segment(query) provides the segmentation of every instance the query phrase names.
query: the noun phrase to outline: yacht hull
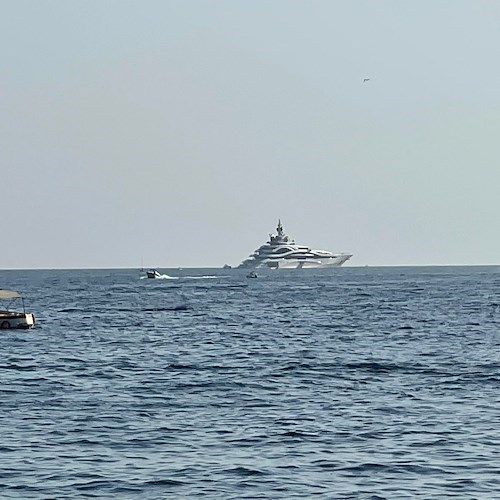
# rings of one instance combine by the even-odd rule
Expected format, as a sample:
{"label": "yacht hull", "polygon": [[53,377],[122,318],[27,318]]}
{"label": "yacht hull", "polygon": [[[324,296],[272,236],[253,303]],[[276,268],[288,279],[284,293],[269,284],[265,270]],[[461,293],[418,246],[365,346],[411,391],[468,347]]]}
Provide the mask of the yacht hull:
{"label": "yacht hull", "polygon": [[333,258],[315,259],[289,259],[269,260],[258,263],[255,267],[261,268],[290,269],[311,269],[323,267],[338,267],[345,263],[352,255],[345,255],[337,256]]}

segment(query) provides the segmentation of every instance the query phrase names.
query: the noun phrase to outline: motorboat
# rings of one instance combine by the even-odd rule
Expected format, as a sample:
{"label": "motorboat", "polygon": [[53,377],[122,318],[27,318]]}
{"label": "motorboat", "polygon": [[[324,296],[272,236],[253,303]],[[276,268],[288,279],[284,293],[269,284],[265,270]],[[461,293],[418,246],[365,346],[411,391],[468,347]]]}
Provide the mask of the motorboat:
{"label": "motorboat", "polygon": [[314,250],[307,246],[296,244],[295,241],[285,234],[280,219],[276,229],[276,234],[270,234],[267,242],[261,246],[238,266],[240,268],[246,268],[257,269],[255,268],[286,269],[317,268],[325,266],[340,266],[353,256],[349,253],[335,253],[325,250]]}
{"label": "motorboat", "polygon": [[151,269],[147,271],[146,270],[146,274],[147,278],[149,278],[153,279],[158,278],[162,276],[156,269]]}
{"label": "motorboat", "polygon": [[[2,289],[0,292],[0,300],[5,301],[5,309],[0,309],[0,329],[27,329],[32,328],[35,324],[35,317],[33,313],[26,313],[24,304],[24,300],[20,293],[16,291]],[[11,308],[13,304],[20,301],[21,303],[23,312],[13,311]]]}
{"label": "motorboat", "polygon": [[251,271],[245,276],[248,278],[257,278],[258,276],[256,272],[255,271]]}

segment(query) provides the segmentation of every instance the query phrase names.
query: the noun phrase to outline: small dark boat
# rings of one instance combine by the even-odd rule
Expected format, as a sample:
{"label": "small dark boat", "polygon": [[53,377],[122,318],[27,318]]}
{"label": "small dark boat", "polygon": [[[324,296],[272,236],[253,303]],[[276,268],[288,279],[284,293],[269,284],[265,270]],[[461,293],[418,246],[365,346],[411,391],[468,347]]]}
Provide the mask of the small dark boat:
{"label": "small dark boat", "polygon": [[161,275],[156,269],[153,269],[146,271],[147,278],[155,279],[156,278],[161,277]]}

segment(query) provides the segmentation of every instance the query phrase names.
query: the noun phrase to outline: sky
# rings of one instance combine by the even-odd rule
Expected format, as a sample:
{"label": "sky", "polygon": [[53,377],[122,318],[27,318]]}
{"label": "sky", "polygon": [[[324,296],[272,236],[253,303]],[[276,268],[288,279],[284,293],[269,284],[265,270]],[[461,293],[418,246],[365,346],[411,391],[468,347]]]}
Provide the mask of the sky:
{"label": "sky", "polygon": [[203,267],[236,265],[267,240],[280,218],[289,236],[313,248],[353,253],[349,266],[446,265],[500,264],[500,187],[500,2],[493,0],[18,0],[0,0],[0,208],[3,220],[0,242],[0,269],[34,268]]}

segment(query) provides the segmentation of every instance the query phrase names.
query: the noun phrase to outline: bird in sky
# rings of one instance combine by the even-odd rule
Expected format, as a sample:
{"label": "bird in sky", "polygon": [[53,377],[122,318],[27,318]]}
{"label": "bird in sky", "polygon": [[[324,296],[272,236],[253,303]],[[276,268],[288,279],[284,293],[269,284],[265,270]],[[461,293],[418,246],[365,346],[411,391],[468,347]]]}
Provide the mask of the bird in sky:
{"label": "bird in sky", "polygon": [[363,83],[365,83],[371,80],[369,79],[371,78],[364,78],[363,81]]}

